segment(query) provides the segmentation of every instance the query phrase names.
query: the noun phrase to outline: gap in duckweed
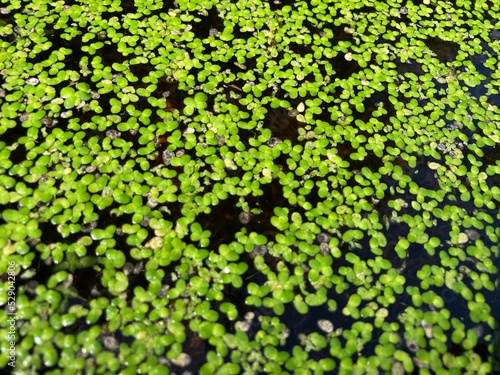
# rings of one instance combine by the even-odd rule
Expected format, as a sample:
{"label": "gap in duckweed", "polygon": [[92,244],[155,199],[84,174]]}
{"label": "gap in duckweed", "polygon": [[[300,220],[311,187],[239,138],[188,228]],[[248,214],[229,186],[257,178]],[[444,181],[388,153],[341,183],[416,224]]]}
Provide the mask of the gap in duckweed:
{"label": "gap in duckweed", "polygon": [[100,283],[99,271],[89,268],[83,269],[77,269],[74,274],[73,286],[76,290],[77,295],[85,301],[89,301],[93,296],[95,290],[99,291],[102,287]]}
{"label": "gap in duckweed", "polygon": [[[10,159],[13,164],[18,164],[25,160],[26,150],[26,148],[24,144],[20,144],[18,142],[15,148],[10,154]],[[6,140],[6,144],[9,140],[9,137],[6,137],[5,142]],[[24,136],[25,135],[20,135],[20,137]]]}
{"label": "gap in duckweed", "polygon": [[[224,29],[224,25],[223,20],[218,14],[216,7],[212,7],[206,10],[205,14],[201,14],[198,16],[199,22],[193,22],[193,30],[197,37],[201,39],[207,38],[216,32],[220,32]],[[240,34],[241,35],[234,35],[241,38],[246,35]]]}
{"label": "gap in duckweed", "polygon": [[[25,149],[25,145],[19,143],[20,138],[22,140],[27,134],[27,127],[18,126],[22,123],[19,118],[14,119],[18,125],[9,130],[2,135],[2,141],[6,143],[6,144],[15,145],[13,152],[11,152],[12,158],[18,162],[16,164],[26,159],[22,158],[24,159],[20,159],[27,153],[21,154],[21,150]],[[21,114],[18,115],[21,116]]]}
{"label": "gap in duckweed", "polygon": [[288,139],[294,145],[298,143],[298,130],[301,126],[297,119],[290,115],[286,110],[281,108],[277,109],[269,108],[265,118],[263,122],[263,129],[269,129],[272,131],[272,135],[281,141]]}

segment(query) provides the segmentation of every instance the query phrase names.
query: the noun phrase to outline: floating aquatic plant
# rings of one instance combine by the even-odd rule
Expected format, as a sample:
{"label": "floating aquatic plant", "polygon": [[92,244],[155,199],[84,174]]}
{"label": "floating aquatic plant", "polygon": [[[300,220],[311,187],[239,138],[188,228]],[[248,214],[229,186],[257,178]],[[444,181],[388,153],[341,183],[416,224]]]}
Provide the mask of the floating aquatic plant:
{"label": "floating aquatic plant", "polygon": [[[498,373],[498,305],[496,301],[499,227],[498,88],[498,4],[492,1],[424,4],[313,1],[289,3],[206,1],[178,1],[175,7],[150,1],[65,4],[5,2],[0,9],[0,135],[0,243],[3,253],[0,269],[4,275],[16,278],[15,372],[116,372],[273,373],[431,373]],[[0,303],[8,308],[14,285],[4,278],[0,283]],[[2,310],[1,334],[9,334],[6,311]],[[2,354],[0,366],[7,369],[12,359]],[[7,355],[10,343],[4,341],[0,350]]]}

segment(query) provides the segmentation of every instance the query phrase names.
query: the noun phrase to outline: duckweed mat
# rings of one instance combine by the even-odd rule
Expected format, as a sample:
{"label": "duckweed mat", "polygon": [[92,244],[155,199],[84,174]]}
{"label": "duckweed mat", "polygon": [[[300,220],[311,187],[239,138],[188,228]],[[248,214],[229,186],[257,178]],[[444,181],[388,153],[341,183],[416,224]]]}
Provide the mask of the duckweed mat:
{"label": "duckweed mat", "polygon": [[500,372],[498,273],[500,225],[500,5],[498,1],[369,1],[154,0],[52,1],[0,0],[0,246],[2,253],[0,264],[0,367],[16,374],[427,374],[484,374]]}

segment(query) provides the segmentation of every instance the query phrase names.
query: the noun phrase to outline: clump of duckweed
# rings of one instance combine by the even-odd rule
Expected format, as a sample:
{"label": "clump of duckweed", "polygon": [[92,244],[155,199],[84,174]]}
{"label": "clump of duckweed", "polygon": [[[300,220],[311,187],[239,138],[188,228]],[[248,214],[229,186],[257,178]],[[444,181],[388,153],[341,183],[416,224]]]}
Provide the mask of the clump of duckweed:
{"label": "clump of duckweed", "polygon": [[[500,223],[500,129],[499,72],[500,6],[494,2],[310,1],[223,0],[162,2],[140,1],[21,2],[4,0],[0,9],[0,268],[0,336],[0,368],[19,373],[195,373],[203,374],[498,373],[500,369],[498,282]],[[16,325],[10,325],[8,314],[16,314]]]}

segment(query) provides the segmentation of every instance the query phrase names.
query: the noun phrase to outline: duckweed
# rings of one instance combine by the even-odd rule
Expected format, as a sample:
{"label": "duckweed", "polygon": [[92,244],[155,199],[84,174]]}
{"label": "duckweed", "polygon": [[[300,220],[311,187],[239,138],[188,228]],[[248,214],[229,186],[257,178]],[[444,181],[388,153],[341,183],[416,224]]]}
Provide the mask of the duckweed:
{"label": "duckweed", "polygon": [[[0,347],[0,367],[19,373],[35,372],[106,373],[332,373],[496,373],[500,372],[498,332],[499,187],[500,104],[498,100],[499,6],[493,1],[451,3],[440,1],[418,3],[353,1],[177,1],[175,5],[165,2],[44,3],[38,0],[28,4],[6,0],[0,9],[0,209],[0,272],[1,334],[6,337],[15,327],[16,353],[14,360],[5,341]],[[7,313],[15,294],[17,324],[9,326]]]}

